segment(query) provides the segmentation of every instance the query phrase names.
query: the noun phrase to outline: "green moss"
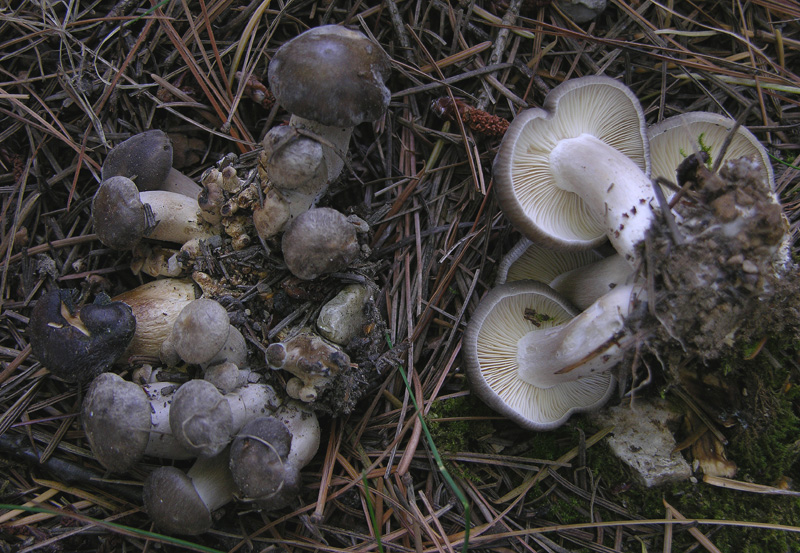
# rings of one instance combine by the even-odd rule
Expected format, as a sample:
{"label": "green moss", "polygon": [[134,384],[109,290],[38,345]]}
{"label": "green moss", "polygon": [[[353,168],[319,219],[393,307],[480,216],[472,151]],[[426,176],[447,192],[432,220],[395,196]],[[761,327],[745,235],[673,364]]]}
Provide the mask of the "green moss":
{"label": "green moss", "polygon": [[[476,449],[473,440],[492,432],[492,425],[487,422],[475,421],[473,417],[492,416],[491,412],[473,396],[463,396],[434,402],[426,419],[429,430],[436,446],[442,452],[455,452],[472,451]],[[457,419],[443,421],[440,419]]]}

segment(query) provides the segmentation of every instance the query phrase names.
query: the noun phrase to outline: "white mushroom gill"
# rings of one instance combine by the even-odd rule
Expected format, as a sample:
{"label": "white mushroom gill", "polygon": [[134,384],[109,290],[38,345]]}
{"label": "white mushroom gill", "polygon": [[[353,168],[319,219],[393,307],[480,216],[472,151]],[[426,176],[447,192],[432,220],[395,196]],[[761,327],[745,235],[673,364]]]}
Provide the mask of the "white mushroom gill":
{"label": "white mushroom gill", "polygon": [[559,329],[573,317],[569,307],[560,307],[558,295],[544,285],[531,281],[519,281],[495,288],[483,301],[478,316],[473,318],[465,336],[465,352],[468,374],[475,390],[493,408],[526,427],[541,430],[557,427],[565,421],[571,414],[600,406],[609,398],[615,380],[609,371],[580,378],[561,377],[562,383],[545,388],[533,385],[521,378],[522,369],[518,361],[519,342],[528,334],[542,328]]}
{"label": "white mushroom gill", "polygon": [[[717,162],[723,145],[735,123],[732,119],[718,114],[706,112],[691,112],[668,118],[648,128],[651,156],[652,177],[663,177],[673,181],[677,180],[675,173],[679,164],[689,155],[701,150],[708,151],[711,163]],[[755,159],[760,162],[764,178],[772,185],[774,178],[772,167],[768,154],[756,137],[744,127],[740,127],[731,139],[722,160],[735,159],[747,156]],[[673,191],[664,191],[668,196]]]}

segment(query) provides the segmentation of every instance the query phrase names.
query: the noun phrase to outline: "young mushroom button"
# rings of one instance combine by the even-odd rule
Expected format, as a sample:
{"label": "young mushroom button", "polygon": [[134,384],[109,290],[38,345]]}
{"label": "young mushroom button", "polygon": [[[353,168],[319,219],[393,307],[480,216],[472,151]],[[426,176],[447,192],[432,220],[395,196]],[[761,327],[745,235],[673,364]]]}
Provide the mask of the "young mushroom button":
{"label": "young mushroom button", "polygon": [[[285,194],[293,217],[309,208],[341,172],[353,127],[365,121],[373,121],[382,116],[388,106],[390,93],[384,83],[388,78],[391,68],[389,58],[377,44],[359,32],[335,25],[326,25],[308,30],[280,47],[269,64],[269,83],[278,103],[291,113],[290,129],[272,129],[265,140],[266,156],[265,171],[275,187]],[[321,147],[321,153],[308,141],[312,137]],[[287,155],[287,149],[297,151],[301,156]],[[292,141],[305,142],[303,146],[295,148]]]}
{"label": "young mushroom button", "polygon": [[339,212],[330,208],[313,208],[300,215],[290,223],[282,238],[282,249],[286,265],[295,276],[304,280],[312,280],[321,275],[345,270],[357,257],[360,251],[355,225]]}
{"label": "young mushroom button", "polygon": [[568,81],[554,88],[546,97],[543,107],[524,111],[513,120],[504,138],[494,163],[494,172],[499,203],[512,224],[531,240],[556,247],[586,248],[597,245],[607,238],[624,259],[633,265],[637,257],[635,245],[643,239],[653,217],[651,207],[654,196],[649,177],[649,151],[642,108],[632,92],[616,80],[605,77],[584,77]]}

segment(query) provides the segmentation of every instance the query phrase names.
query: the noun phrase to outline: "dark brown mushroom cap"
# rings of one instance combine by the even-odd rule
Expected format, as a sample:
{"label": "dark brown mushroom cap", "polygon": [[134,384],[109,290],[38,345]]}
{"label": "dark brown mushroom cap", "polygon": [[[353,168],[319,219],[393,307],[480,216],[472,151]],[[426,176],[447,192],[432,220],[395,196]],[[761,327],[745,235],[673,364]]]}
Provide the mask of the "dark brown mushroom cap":
{"label": "dark brown mushroom cap", "polygon": [[321,275],[344,270],[357,258],[360,249],[357,239],[355,226],[341,213],[331,208],[313,208],[296,217],[288,226],[282,238],[282,249],[286,265],[296,277],[306,280],[311,280]]}
{"label": "dark brown mushroom cap", "polygon": [[109,368],[123,353],[134,336],[136,321],[129,306],[122,302],[112,301],[105,295],[98,296],[93,304],[85,305],[76,313],[73,308],[71,290],[52,290],[43,295],[37,302],[31,314],[28,331],[33,354],[55,375],[69,382],[81,382],[88,381]]}
{"label": "dark brown mushroom cap", "polygon": [[123,176],[132,179],[140,191],[160,189],[165,181],[172,167],[173,155],[172,143],[166,133],[159,130],[150,130],[132,136],[114,147],[105,158],[102,168],[102,181],[114,176]]}
{"label": "dark brown mushroom cap", "polygon": [[308,30],[282,45],[275,54],[269,65],[268,76],[271,90],[280,104],[291,113],[329,126],[342,127],[352,127],[364,121],[374,121],[384,113],[389,103],[390,93],[384,84],[390,73],[390,62],[388,57],[378,45],[361,33],[336,25],[326,25]]}
{"label": "dark brown mushroom cap", "polygon": [[293,437],[284,423],[272,416],[264,416],[249,421],[241,430],[231,445],[230,458],[230,467],[234,482],[243,498],[250,499],[265,499],[280,491],[284,484],[287,470],[291,468],[286,463]]}
{"label": "dark brown mushroom cap", "polygon": [[103,181],[94,196],[92,203],[92,216],[94,224],[94,230],[103,244],[113,249],[120,250],[128,250],[133,248],[145,234],[147,227],[145,208],[139,197],[139,191],[134,183],[128,177],[116,176]]}
{"label": "dark brown mushroom cap", "polygon": [[119,473],[126,472],[144,455],[149,438],[149,431],[151,424],[151,406],[146,393],[139,385],[125,380],[113,373],[104,373],[93,379],[82,405],[82,423],[93,454],[98,461],[108,470]]}
{"label": "dark brown mushroom cap", "polygon": [[188,535],[198,535],[210,529],[212,524],[211,512],[200,496],[191,479],[176,467],[160,467],[149,475],[145,483],[143,494],[144,505],[146,511],[160,529],[168,533]]}

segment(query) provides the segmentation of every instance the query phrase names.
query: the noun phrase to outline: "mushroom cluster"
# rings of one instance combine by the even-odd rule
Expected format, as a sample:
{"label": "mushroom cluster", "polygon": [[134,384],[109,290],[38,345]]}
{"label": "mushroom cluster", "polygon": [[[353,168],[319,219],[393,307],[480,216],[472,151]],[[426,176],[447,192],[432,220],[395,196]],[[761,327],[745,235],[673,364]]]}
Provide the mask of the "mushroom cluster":
{"label": "mushroom cluster", "polygon": [[85,432],[95,458],[111,472],[127,472],[145,457],[167,460],[197,459],[187,473],[169,465],[156,468],[145,482],[144,501],[146,510],[160,529],[177,534],[197,534],[210,530],[213,511],[234,500],[252,503],[265,510],[278,509],[288,504],[299,492],[301,470],[314,456],[319,446],[320,432],[316,415],[301,403],[282,396],[256,374],[241,370],[227,362],[206,371],[206,378],[189,380],[183,383],[154,381],[143,384],[125,380],[114,373],[102,373],[91,383],[83,404],[82,419]]}
{"label": "mushroom cluster", "polygon": [[[133,273],[156,278],[110,299],[101,295],[94,304],[82,305],[70,292],[55,290],[40,297],[31,316],[30,339],[35,356],[64,381],[90,383],[82,408],[82,423],[95,458],[112,473],[134,470],[142,460],[197,461],[187,473],[166,464],[152,472],[144,488],[145,507],[159,528],[172,533],[193,534],[210,529],[212,512],[235,498],[261,509],[275,509],[290,503],[300,491],[301,470],[316,453],[320,439],[317,412],[350,412],[363,386],[346,351],[377,318],[368,277],[362,284],[330,288],[342,279],[330,279],[318,320],[265,337],[262,359],[249,358],[248,341],[257,342],[262,321],[243,309],[232,318],[217,298],[237,298],[236,283],[218,284],[204,270],[216,246],[247,256],[249,246],[267,251],[269,268],[255,267],[250,274],[262,299],[273,292],[260,289],[268,270],[281,267],[279,259],[272,263],[271,250],[280,248],[292,282],[309,281],[348,270],[367,250],[363,236],[370,228],[361,218],[317,205],[345,167],[350,138],[356,124],[378,120],[388,108],[390,60],[377,43],[360,33],[334,24],[309,30],[283,45],[274,55],[268,72],[273,92],[292,119],[267,131],[257,168],[254,156],[248,172],[237,156],[227,155],[195,182],[173,168],[172,140],[162,131],[153,130],[134,135],[113,147],[103,163],[101,181],[91,203],[93,228],[102,245],[130,256]],[[256,369],[269,367],[277,372],[259,374]],[[116,363],[123,377],[108,371]],[[271,324],[273,314],[264,312],[264,322]],[[247,327],[247,341],[239,329]]]}
{"label": "mushroom cluster", "polygon": [[[680,307],[686,315],[659,311],[668,295],[651,283],[662,284],[678,267],[656,267],[645,253],[645,241],[652,246],[665,236],[672,242],[663,248],[665,258],[694,243],[691,255],[683,257],[686,290],[707,287],[721,291],[706,301],[712,313],[731,311],[724,298],[747,292],[751,298],[761,297],[788,261],[783,247],[787,229],[774,191],[768,155],[754,136],[728,118],[708,113],[685,113],[648,128],[640,104],[631,89],[608,77],[584,77],[563,83],[550,91],[542,107],[521,112],[506,132],[493,166],[498,202],[509,220],[524,237],[501,262],[496,286],[481,300],[464,333],[465,365],[474,390],[492,407],[527,428],[548,429],[561,425],[571,414],[601,407],[609,398],[616,382],[612,371],[634,346],[662,334],[686,348],[699,328],[688,323],[678,330],[677,320],[699,320],[696,307],[684,302]],[[674,214],[666,205],[681,185],[690,180],[700,184],[692,200],[677,198]],[[720,174],[757,193],[722,184],[704,164],[709,158],[724,168]],[[716,219],[699,214],[693,205],[707,200]],[[592,249],[608,240],[616,253],[604,257]],[[714,318],[714,323],[733,336],[738,328]],[[761,239],[752,239],[758,224],[770,229]],[[746,160],[750,173],[734,170],[739,158]],[[759,278],[744,278],[751,262]],[[645,286],[644,272],[650,275],[651,287]],[[658,184],[678,182],[662,191]],[[708,270],[721,264],[732,269]],[[713,241],[701,236],[713,233]]]}

